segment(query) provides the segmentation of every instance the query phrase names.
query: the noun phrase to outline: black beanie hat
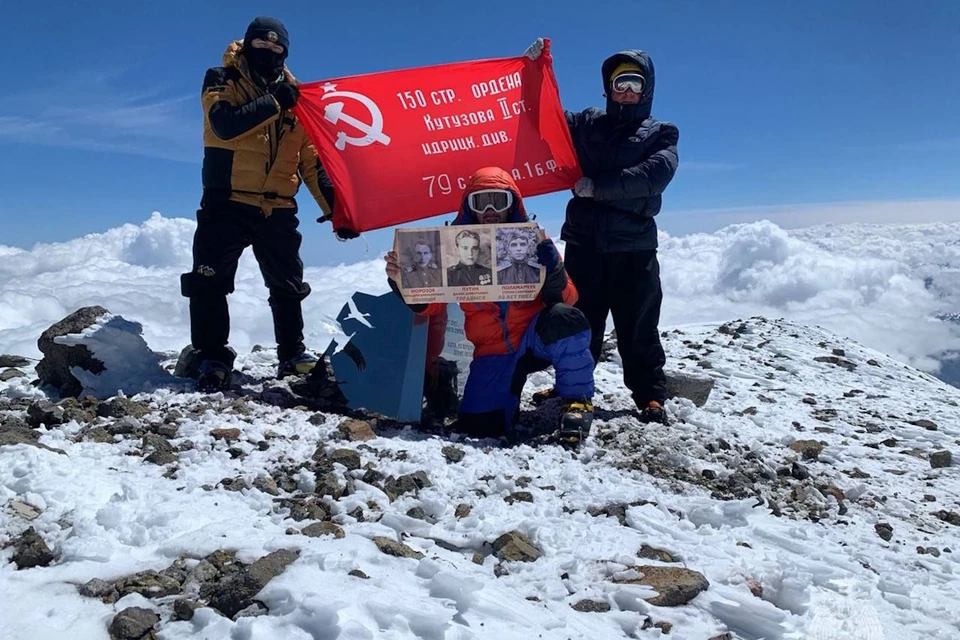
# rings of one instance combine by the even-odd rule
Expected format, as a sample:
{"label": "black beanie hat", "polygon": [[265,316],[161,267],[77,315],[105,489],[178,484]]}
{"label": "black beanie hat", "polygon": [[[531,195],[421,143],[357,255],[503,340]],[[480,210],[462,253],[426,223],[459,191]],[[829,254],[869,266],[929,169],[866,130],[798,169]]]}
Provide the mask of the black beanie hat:
{"label": "black beanie hat", "polygon": [[289,52],[289,38],[287,30],[280,20],[272,17],[261,16],[254,19],[247,28],[243,43],[244,49],[249,49],[251,41],[258,38],[280,45],[284,48],[284,58]]}

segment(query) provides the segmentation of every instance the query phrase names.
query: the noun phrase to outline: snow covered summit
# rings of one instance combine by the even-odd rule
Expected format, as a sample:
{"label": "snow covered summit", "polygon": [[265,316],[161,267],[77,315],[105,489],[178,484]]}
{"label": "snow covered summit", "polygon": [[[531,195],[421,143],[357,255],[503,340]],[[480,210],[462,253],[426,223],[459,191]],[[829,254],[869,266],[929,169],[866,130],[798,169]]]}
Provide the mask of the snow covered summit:
{"label": "snow covered summit", "polygon": [[[960,390],[877,352],[816,327],[755,317],[722,324],[681,325],[663,333],[670,366],[712,376],[716,386],[703,408],[683,399],[669,401],[672,425],[637,425],[614,352],[598,369],[598,418],[591,437],[578,455],[556,447],[465,440],[393,424],[310,411],[270,378],[276,360],[270,349],[244,355],[238,363],[251,379],[244,396],[205,396],[168,389],[105,401],[46,403],[37,395],[29,362],[0,386],[0,555],[0,638],[74,637],[245,638],[801,638],[828,639],[957,638],[960,634],[956,553],[960,553],[960,407]],[[535,374],[526,388],[523,424],[534,424],[555,407],[531,408],[528,395],[551,382],[548,374]]]}

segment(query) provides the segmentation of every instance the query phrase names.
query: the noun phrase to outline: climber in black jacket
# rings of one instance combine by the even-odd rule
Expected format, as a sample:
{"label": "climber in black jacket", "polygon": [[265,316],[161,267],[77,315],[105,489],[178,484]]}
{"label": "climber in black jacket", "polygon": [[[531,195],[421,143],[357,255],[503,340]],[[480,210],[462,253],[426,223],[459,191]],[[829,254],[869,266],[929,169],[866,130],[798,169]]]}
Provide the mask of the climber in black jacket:
{"label": "climber in black jacket", "polygon": [[[568,204],[560,238],[566,243],[565,262],[568,274],[581,294],[576,305],[587,316],[592,328],[591,353],[599,363],[608,313],[612,313],[626,383],[645,422],[667,422],[663,406],[666,398],[664,370],[665,358],[658,331],[662,294],[657,255],[658,239],[655,218],[661,208],[662,194],[677,172],[679,130],[674,124],[651,117],[655,80],[654,64],[646,52],[626,49],[607,58],[601,67],[606,109],[590,108],[578,113],[566,111],[567,121],[584,177],[575,184],[574,196]],[[543,50],[543,39],[538,39],[524,54],[534,60]]]}

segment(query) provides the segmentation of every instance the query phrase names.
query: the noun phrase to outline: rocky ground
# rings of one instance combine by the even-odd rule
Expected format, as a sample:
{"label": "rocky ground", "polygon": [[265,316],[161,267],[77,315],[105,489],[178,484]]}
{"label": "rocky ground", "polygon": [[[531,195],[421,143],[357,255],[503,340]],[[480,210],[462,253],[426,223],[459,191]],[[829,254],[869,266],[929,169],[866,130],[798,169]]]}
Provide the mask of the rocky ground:
{"label": "rocky ground", "polygon": [[[515,616],[528,616],[528,629],[555,630],[553,637],[844,638],[842,608],[855,601],[874,611],[857,633],[876,627],[888,637],[960,638],[954,555],[960,543],[960,486],[954,454],[960,447],[960,390],[819,330],[755,317],[722,325],[679,328],[663,335],[673,373],[695,373],[683,395],[669,401],[671,425],[640,425],[625,390],[612,341],[598,373],[598,415],[591,438],[578,453],[520,438],[510,442],[464,440],[453,433],[426,433],[379,417],[323,411],[252,371],[242,394],[152,393],[130,398],[43,400],[25,390],[35,368],[23,358],[0,356],[0,527],[2,600],[17,586],[42,594],[41,581],[69,583],[86,613],[101,616],[103,633],[120,640],[190,637],[191,630],[232,629],[246,618],[293,620],[299,596],[278,597],[276,590],[309,570],[361,594],[418,589],[449,604],[420,619],[411,611],[366,607],[362,616],[339,612],[342,637],[367,637],[360,630],[396,633],[385,637],[492,637],[498,619],[477,598],[491,580],[498,598],[517,598]],[[556,414],[556,403],[534,410],[528,394],[551,383],[547,372],[533,375],[526,389],[521,434],[540,433]],[[249,519],[226,529],[212,513],[226,504]],[[154,515],[147,496],[116,499],[141,478],[157,498]],[[192,507],[159,517],[187,493]],[[8,623],[14,637],[40,637]],[[520,629],[516,617],[504,617],[505,629]],[[87,546],[98,540],[108,548],[99,554]],[[46,570],[44,579],[14,577]],[[460,578],[448,578],[440,568],[455,568]],[[82,492],[104,494],[81,503]]]}

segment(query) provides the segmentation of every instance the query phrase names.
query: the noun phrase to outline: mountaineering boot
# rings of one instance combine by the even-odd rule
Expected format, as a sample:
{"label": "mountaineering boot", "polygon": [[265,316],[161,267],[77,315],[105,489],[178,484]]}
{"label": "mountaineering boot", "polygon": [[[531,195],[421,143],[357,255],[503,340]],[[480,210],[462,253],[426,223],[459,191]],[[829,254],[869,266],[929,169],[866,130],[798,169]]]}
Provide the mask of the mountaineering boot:
{"label": "mountaineering boot", "polygon": [[456,363],[442,358],[438,358],[437,376],[435,384],[431,385],[429,380],[425,380],[424,391],[425,408],[429,415],[440,420],[456,415],[459,403],[458,390],[458,371]]}
{"label": "mountaineering boot", "polygon": [[310,352],[304,351],[298,355],[282,362],[278,365],[277,379],[282,379],[287,376],[292,375],[309,375],[319,362],[319,358]]}
{"label": "mountaineering boot", "polygon": [[542,405],[551,399],[559,396],[559,395],[555,388],[548,388],[535,392],[530,399],[533,406],[538,407]]}
{"label": "mountaineering boot", "polygon": [[342,392],[334,375],[332,366],[327,358],[317,359],[314,366],[306,377],[290,384],[290,389],[296,394],[309,399],[327,402],[335,405],[346,406],[349,401]]}
{"label": "mountaineering boot", "polygon": [[666,425],[668,424],[666,412],[662,405],[656,401],[649,401],[646,406],[641,409],[640,414],[640,420],[644,423],[660,423]]}
{"label": "mountaineering boot", "polygon": [[214,360],[206,360],[201,363],[199,375],[197,379],[197,387],[200,392],[205,393],[215,393],[220,391],[229,390],[232,376],[232,370],[225,363]]}
{"label": "mountaineering boot", "polygon": [[590,401],[570,400],[562,400],[562,413],[560,417],[556,438],[563,444],[575,446],[584,440],[589,434],[593,418],[594,407]]}

